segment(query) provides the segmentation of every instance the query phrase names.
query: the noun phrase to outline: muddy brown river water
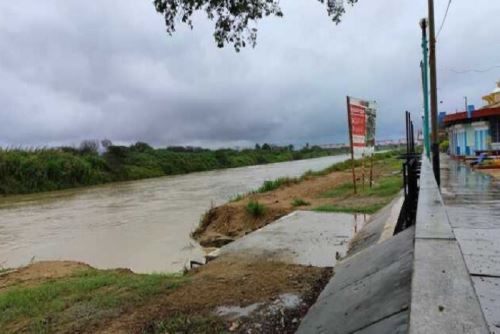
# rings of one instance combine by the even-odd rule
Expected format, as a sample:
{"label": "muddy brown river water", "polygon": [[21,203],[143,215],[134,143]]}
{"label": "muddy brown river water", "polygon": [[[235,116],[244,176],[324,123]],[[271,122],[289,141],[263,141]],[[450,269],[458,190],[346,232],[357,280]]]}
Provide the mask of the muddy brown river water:
{"label": "muddy brown river water", "polygon": [[196,227],[202,214],[212,205],[220,205],[236,195],[259,188],[263,181],[285,176],[298,176],[308,170],[320,170],[332,164],[347,159],[346,155],[322,158],[174,176],[120,183],[31,195],[0,198],[0,267],[15,267],[27,264],[31,261],[50,260],[65,260],[82,261],[100,269],[115,268],[129,268],[136,272],[169,272],[181,270],[190,259],[199,257],[203,254],[200,246],[189,237],[189,233]]}

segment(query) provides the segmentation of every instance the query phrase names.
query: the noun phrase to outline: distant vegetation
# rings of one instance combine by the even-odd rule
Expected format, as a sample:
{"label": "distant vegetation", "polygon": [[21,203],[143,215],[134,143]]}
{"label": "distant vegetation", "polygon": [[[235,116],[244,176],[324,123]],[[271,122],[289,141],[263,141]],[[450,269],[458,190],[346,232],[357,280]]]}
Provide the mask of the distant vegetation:
{"label": "distant vegetation", "polygon": [[267,144],[258,145],[253,149],[234,150],[230,149],[211,150],[193,147],[171,147],[155,149],[145,143],[139,142],[130,146],[115,146],[107,139],[100,143],[96,141],[83,141],[79,148],[69,147],[34,149],[0,149],[0,195],[20,194],[54,190],[119,181],[133,180],[211,170],[281,162],[321,157],[336,154],[346,153],[344,149],[325,149],[315,146],[294,150],[292,146],[280,147]]}

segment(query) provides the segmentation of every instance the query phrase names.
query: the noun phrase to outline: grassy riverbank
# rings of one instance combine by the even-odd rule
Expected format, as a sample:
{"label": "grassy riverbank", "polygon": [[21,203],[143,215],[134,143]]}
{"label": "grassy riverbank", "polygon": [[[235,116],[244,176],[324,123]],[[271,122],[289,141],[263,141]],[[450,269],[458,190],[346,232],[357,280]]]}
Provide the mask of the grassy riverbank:
{"label": "grassy riverbank", "polygon": [[[69,262],[40,262],[0,275],[0,333],[141,333],[224,333],[229,331],[238,333],[257,332],[279,329],[283,333],[294,332],[309,306],[316,300],[317,296],[332,274],[331,268],[316,268],[255,259],[250,262],[225,258],[215,260],[204,266],[184,274],[167,275],[159,274],[143,275],[124,270],[97,270],[81,263]],[[228,306],[244,307],[258,305],[269,312],[258,312],[254,315],[241,317],[237,322],[229,315],[217,314],[216,309]],[[276,301],[284,294],[292,294],[300,297],[303,303],[293,309],[277,306]]]}
{"label": "grassy riverbank", "polygon": [[316,146],[299,150],[294,150],[290,147],[271,147],[267,145],[253,149],[247,149],[239,151],[230,149],[212,150],[178,147],[155,149],[144,143],[138,143],[128,147],[124,146],[109,146],[104,154],[97,154],[97,145],[86,145],[79,149],[68,147],[49,149],[34,149],[30,150],[10,149],[0,149],[0,195],[22,194],[63,189],[111,182],[132,180],[220,169],[272,163],[314,158],[343,153],[343,150],[332,150],[322,149]]}
{"label": "grassy riverbank", "polygon": [[354,195],[352,180],[351,161],[347,161],[333,165],[320,172],[308,172],[298,178],[284,178],[272,181],[267,181],[257,190],[248,194],[238,196],[231,202],[211,209],[203,216],[199,226],[193,233],[193,237],[206,247],[219,247],[250,232],[260,228],[296,210],[312,210],[322,212],[338,212],[372,214],[386,205],[398,194],[402,187],[401,162],[397,157],[399,152],[389,152],[374,155],[373,164],[373,185],[369,186],[369,159],[355,161],[358,190]]}

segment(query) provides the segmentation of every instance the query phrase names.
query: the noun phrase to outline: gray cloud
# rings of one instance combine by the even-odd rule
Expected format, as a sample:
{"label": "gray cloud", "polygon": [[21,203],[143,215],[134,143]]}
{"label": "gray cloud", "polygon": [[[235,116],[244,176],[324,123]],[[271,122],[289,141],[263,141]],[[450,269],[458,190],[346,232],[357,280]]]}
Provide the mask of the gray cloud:
{"label": "gray cloud", "polygon": [[[166,34],[162,19],[148,0],[99,1],[94,3],[70,0],[0,2],[0,145],[49,145],[78,143],[83,138],[109,138],[118,142],[146,141],[156,145],[195,144],[208,146],[239,145],[267,141],[279,143],[321,143],[346,141],[345,94],[375,99],[379,102],[378,139],[397,138],[403,135],[403,111],[408,109],[418,116],[422,105],[420,73],[420,31],[417,21],[426,14],[426,2],[392,0],[362,1],[348,11],[339,27],[331,23],[322,4],[312,0],[283,2],[284,19],[271,18],[257,23],[259,31],[257,48],[235,53],[231,47],[217,50],[212,36],[213,24],[201,15],[196,15],[194,31],[181,26],[172,38]],[[489,91],[500,76],[499,70],[482,73],[455,74],[450,69],[484,68],[500,62],[500,44],[496,43],[500,2],[480,1],[452,3],[448,20],[438,41],[439,89],[442,110],[452,111],[462,107],[465,94],[473,104],[481,105],[480,97]],[[438,21],[443,17],[446,2],[436,4]]]}

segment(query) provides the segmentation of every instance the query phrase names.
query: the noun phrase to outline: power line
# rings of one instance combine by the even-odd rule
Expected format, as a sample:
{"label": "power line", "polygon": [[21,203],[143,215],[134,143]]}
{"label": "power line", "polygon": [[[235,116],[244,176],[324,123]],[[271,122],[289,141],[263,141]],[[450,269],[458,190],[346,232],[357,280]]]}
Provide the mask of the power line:
{"label": "power line", "polygon": [[439,70],[443,71],[446,70],[457,74],[461,74],[472,73],[472,72],[477,73],[483,73],[488,72],[495,69],[500,68],[500,65],[494,65],[484,69],[476,69],[460,70],[456,70],[452,68],[444,68]]}
{"label": "power line", "polygon": [[446,21],[450,6],[452,2],[452,0],[449,0],[444,17],[440,27],[437,34],[437,38],[438,38],[443,28]]}

